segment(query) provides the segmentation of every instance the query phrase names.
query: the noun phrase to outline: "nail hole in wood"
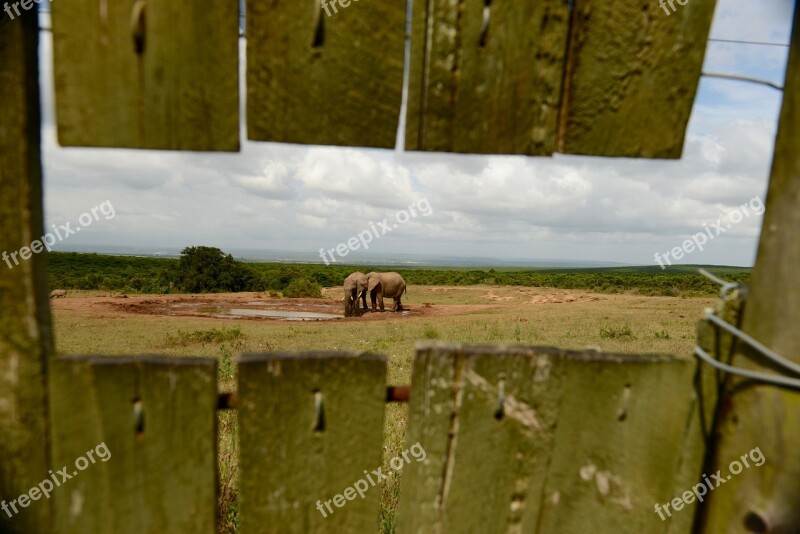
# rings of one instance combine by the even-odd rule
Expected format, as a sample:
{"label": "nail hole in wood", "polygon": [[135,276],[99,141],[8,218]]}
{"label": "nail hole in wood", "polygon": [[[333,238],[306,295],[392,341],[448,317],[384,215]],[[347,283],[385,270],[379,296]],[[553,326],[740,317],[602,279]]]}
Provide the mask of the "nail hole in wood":
{"label": "nail hole in wood", "polygon": [[483,18],[480,41],[480,47],[485,47],[487,41],[491,15],[491,6],[492,0],[484,0]]}
{"label": "nail hole in wood", "polygon": [[502,420],[504,416],[505,390],[505,380],[504,376],[501,376],[498,382],[498,405],[494,415],[495,419]]}
{"label": "nail hole in wood", "polygon": [[146,42],[145,38],[146,32],[146,4],[145,0],[137,0],[132,9],[131,22],[131,26],[135,53],[138,55],[142,55],[145,49]]}
{"label": "nail hole in wood", "polygon": [[745,515],[744,521],[744,525],[746,529],[750,532],[759,533],[765,533],[769,532],[769,528],[766,522],[760,515],[752,511]]}
{"label": "nail hole in wood", "polygon": [[324,45],[325,37],[325,18],[322,13],[322,7],[320,4],[320,9],[315,30],[312,48],[319,48]]}
{"label": "nail hole in wood", "polygon": [[621,405],[617,415],[618,422],[622,422],[627,419],[628,411],[629,401],[631,394],[631,384],[625,384],[622,395]]}
{"label": "nail hole in wood", "polygon": [[134,423],[134,427],[136,435],[140,435],[144,434],[145,424],[142,399],[137,398],[133,400]]}
{"label": "nail hole in wood", "polygon": [[325,431],[325,416],[323,400],[323,396],[320,390],[314,390],[315,423],[312,431],[320,433]]}

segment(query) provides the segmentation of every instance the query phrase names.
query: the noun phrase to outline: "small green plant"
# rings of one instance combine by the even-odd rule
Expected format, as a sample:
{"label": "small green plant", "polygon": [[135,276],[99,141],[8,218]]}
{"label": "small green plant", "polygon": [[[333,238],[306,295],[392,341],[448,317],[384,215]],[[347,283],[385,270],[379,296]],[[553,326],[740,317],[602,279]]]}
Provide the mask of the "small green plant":
{"label": "small green plant", "polygon": [[283,290],[283,296],[289,298],[322,298],[321,288],[319,285],[306,278],[299,278],[291,281]]}
{"label": "small green plant", "polygon": [[233,328],[224,328],[218,329],[214,328],[205,330],[195,330],[190,332],[178,330],[176,335],[166,334],[166,345],[171,346],[187,346],[191,344],[221,343],[240,340],[245,337],[238,326]]}
{"label": "small green plant", "polygon": [[380,530],[382,534],[395,534],[396,530],[397,522],[397,517],[394,510],[388,509],[384,503],[381,503],[381,519]]}
{"label": "small green plant", "polygon": [[503,338],[503,335],[498,324],[499,323],[491,323],[491,325],[486,327],[488,331],[486,335],[488,340],[493,341],[498,340]]}
{"label": "small green plant", "polygon": [[437,329],[433,326],[428,325],[424,328],[422,332],[422,337],[426,339],[435,339],[439,338],[439,333]]}
{"label": "small green plant", "polygon": [[221,380],[234,379],[234,372],[233,355],[235,347],[231,348],[223,344],[220,347],[220,355],[218,372]]}
{"label": "small green plant", "polygon": [[662,339],[667,340],[665,339],[670,339],[670,335],[667,331],[662,329],[661,331],[655,332],[654,333],[655,338],[658,339]]}
{"label": "small green plant", "polygon": [[627,340],[636,339],[632,331],[628,325],[626,325],[619,327],[602,327],[600,330],[600,337],[606,339],[616,339]]}
{"label": "small green plant", "polygon": [[514,333],[515,340],[518,342],[521,342],[521,330],[519,326],[520,325],[516,325]]}

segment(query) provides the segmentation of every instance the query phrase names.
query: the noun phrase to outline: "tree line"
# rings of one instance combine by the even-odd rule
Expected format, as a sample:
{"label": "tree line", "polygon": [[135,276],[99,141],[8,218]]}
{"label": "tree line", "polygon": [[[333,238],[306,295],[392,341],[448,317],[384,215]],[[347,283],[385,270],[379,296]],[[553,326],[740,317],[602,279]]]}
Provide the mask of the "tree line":
{"label": "tree line", "polygon": [[[286,296],[318,296],[320,287],[334,287],[342,284],[345,277],[353,271],[391,270],[399,272],[409,285],[505,285],[583,290],[606,293],[636,292],[643,295],[682,296],[712,296],[718,294],[718,286],[697,273],[697,266],[678,266],[662,271],[658,266],[578,269],[490,268],[410,268],[402,266],[363,266],[241,262],[217,248],[199,246],[183,248],[180,258],[161,258],[54,252],[49,254],[49,280],[51,288],[116,291],[127,293],[196,293],[255,291],[281,291]],[[748,283],[751,269],[729,267],[706,267],[712,272],[730,281]]]}

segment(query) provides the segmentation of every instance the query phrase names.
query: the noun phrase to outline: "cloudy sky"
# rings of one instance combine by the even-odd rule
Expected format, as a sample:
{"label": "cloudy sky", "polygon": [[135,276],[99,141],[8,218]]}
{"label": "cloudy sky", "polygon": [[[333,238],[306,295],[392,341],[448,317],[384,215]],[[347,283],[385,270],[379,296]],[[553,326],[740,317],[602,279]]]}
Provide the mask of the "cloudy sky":
{"label": "cloudy sky", "polygon": [[[329,249],[388,217],[424,197],[430,202],[430,216],[419,215],[374,242],[367,253],[349,257],[353,262],[396,255],[486,258],[501,260],[571,260],[653,265],[655,252],[665,252],[755,197],[765,198],[782,92],[760,85],[709,78],[702,79],[689,127],[683,158],[677,162],[558,156],[552,158],[466,156],[244,142],[239,154],[219,154],[59,148],[54,129],[50,34],[43,31],[41,48],[44,121],[46,225],[77,221],[78,215],[107,200],[114,205],[116,217],[98,221],[62,243],[61,249],[111,247],[169,251],[192,245],[210,245],[228,250],[293,251],[299,260],[317,255],[319,248]],[[788,44],[793,3],[789,0],[718,0],[711,38]],[[703,71],[740,74],[783,83],[788,48],[711,41]],[[752,265],[762,218],[750,210],[737,225],[677,263]]]}

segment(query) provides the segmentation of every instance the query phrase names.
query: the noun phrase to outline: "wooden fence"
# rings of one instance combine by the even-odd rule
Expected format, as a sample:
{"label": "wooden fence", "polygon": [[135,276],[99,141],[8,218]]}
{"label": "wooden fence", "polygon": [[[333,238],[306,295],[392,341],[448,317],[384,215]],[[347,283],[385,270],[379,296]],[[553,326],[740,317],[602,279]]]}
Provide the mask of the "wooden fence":
{"label": "wooden fence", "polygon": [[[404,465],[398,532],[656,532],[665,528],[653,505],[668,502],[694,483],[704,456],[695,380],[696,362],[686,358],[580,353],[531,346],[420,346],[414,364],[409,411],[407,447],[419,442],[426,459]],[[56,532],[214,532],[216,504],[216,435],[217,397],[215,360],[184,358],[60,357],[50,368],[51,466],[73,468],[74,461],[102,441],[112,457],[89,467],[52,493]],[[336,353],[246,354],[239,359],[240,515],[242,532],[375,532],[379,513],[380,489],[375,489],[324,516],[315,503],[331,499],[383,464],[386,360],[383,356]],[[666,531],[686,532],[693,519],[693,510],[675,517]]]}
{"label": "wooden fence", "polygon": [[[800,459],[791,449],[800,437],[798,393],[713,372],[688,358],[577,353],[534,347],[452,347],[433,345],[419,348],[414,364],[407,443],[423,446],[428,458],[404,467],[398,532],[770,532],[797,532]],[[415,149],[542,154],[554,152],[667,157],[679,155],[714,3],[692,1],[667,18],[651,0],[576,1],[571,12],[562,0],[491,2],[489,24],[479,23],[485,2],[414,2],[407,146]],[[203,359],[54,357],[44,255],[36,255],[0,276],[0,497],[10,502],[103,441],[113,457],[62,481],[66,484],[10,518],[0,511],[0,532],[214,532],[216,502],[216,361]],[[238,145],[236,16],[232,1],[211,0],[92,2],[53,2],[53,30],[59,139],[62,144],[233,151]],[[239,360],[238,404],[241,434],[241,519],[244,532],[370,532],[377,527],[377,490],[324,518],[315,502],[332,498],[382,462],[386,361],[375,355],[308,353],[248,355]],[[391,146],[399,108],[403,2],[361,2],[331,18],[320,15],[317,3],[248,2],[248,126],[251,139],[357,145]],[[800,232],[800,27],[797,14],[758,262],[741,321],[743,328],[786,357],[800,360]],[[32,12],[0,28],[0,250],[18,250],[43,234],[37,22]],[[703,472],[716,470],[757,444],[769,463],[744,472],[698,507],[695,503],[663,522],[653,508],[687,491]],[[707,324],[700,329],[700,343],[717,357],[730,354],[737,366],[770,367]],[[327,105],[332,95],[340,95],[341,107]]]}
{"label": "wooden fence", "polygon": [[[555,152],[612,156],[679,158],[685,133],[697,87],[715,0],[692,1],[668,17],[653,0],[579,0],[549,0],[481,1],[421,0],[413,3],[406,145],[411,150],[549,155]],[[75,1],[51,4],[58,134],[61,145],[193,150],[239,150],[239,20],[236,0],[120,0],[113,2]],[[329,17],[318,0],[276,1],[247,0],[247,127],[250,140],[394,148],[401,108],[407,0],[354,3]]]}

